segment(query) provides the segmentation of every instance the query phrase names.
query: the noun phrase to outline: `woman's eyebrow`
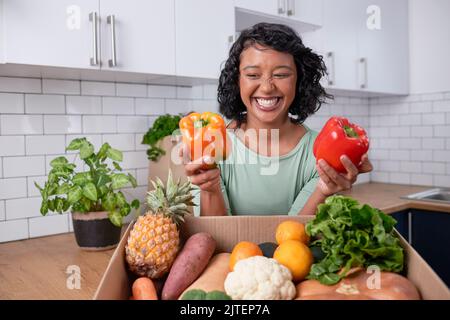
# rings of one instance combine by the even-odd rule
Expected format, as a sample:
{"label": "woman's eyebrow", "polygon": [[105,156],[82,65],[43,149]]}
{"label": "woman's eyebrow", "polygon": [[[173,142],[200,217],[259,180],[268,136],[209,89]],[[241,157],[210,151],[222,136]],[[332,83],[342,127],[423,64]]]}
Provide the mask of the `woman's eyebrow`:
{"label": "woman's eyebrow", "polygon": [[253,68],[259,68],[259,66],[251,65],[249,66],[247,66],[242,69],[243,70],[245,70]]}
{"label": "woman's eyebrow", "polygon": [[274,68],[275,69],[285,68],[290,70],[293,71],[293,70],[290,66],[286,65],[281,65]]}
{"label": "woman's eyebrow", "polygon": [[[279,69],[285,68],[290,70],[293,71],[293,70],[290,66],[286,65],[282,65],[275,67],[274,70]],[[258,69],[261,67],[254,65],[249,65],[251,66],[247,66],[242,69],[242,70],[253,69]]]}

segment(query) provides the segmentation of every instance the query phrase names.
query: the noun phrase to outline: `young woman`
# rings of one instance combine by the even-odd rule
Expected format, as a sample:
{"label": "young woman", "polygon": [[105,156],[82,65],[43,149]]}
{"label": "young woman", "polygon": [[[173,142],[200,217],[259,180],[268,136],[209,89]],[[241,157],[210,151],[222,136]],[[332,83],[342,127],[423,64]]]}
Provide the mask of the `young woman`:
{"label": "young woman", "polygon": [[[232,144],[232,152],[226,161],[219,163],[218,168],[204,171],[200,169],[201,163],[188,162],[185,166],[185,171],[191,182],[196,186],[196,215],[235,215],[314,214],[318,205],[327,197],[340,191],[350,189],[358,174],[371,171],[372,167],[367,155],[363,156],[361,164],[357,167],[345,156],[340,159],[347,171],[346,175],[338,173],[321,158],[317,164],[311,148],[318,133],[311,130],[303,123],[307,117],[315,113],[325,99],[330,97],[319,83],[326,72],[326,68],[321,57],[305,46],[295,31],[285,25],[260,23],[242,32],[230,50],[230,54],[220,75],[218,90],[218,98],[221,113],[230,120],[228,134]],[[202,159],[207,163],[211,159]]]}

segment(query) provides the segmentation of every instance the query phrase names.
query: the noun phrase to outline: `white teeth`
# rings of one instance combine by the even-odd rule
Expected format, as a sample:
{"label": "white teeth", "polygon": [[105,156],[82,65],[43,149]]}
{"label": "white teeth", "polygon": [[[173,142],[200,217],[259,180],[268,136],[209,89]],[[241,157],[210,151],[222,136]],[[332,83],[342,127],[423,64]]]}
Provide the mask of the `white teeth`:
{"label": "white teeth", "polygon": [[258,98],[256,99],[258,103],[258,104],[264,107],[271,107],[275,105],[276,104],[278,100],[277,98],[269,99]]}

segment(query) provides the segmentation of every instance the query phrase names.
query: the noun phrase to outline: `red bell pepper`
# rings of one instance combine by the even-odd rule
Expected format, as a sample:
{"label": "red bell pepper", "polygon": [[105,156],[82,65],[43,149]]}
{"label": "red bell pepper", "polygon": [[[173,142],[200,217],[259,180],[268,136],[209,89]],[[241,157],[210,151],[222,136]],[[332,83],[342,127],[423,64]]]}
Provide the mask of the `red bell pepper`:
{"label": "red bell pepper", "polygon": [[182,134],[183,141],[188,147],[191,160],[194,161],[202,157],[208,156],[215,161],[213,162],[202,166],[202,169],[208,169],[215,168],[218,162],[227,158],[229,153],[230,147],[229,139],[227,138],[225,122],[220,115],[212,112],[196,113],[194,112],[182,118],[179,123],[180,130]]}
{"label": "red bell pepper", "polygon": [[336,117],[336,116],[329,119],[317,137],[313,146],[313,151],[316,161],[323,158],[332,167],[337,171],[341,173],[346,173],[347,171],[341,162],[340,157],[345,154],[357,168],[361,163],[362,155],[368,151],[369,147],[369,139],[364,129],[357,125],[349,122],[349,120],[343,117]]}

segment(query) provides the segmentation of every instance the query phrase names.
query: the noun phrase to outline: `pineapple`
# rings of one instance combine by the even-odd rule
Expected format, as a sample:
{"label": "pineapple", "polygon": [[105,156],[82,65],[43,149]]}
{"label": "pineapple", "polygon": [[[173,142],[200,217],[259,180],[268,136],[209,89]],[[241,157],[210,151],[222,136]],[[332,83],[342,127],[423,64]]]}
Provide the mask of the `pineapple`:
{"label": "pineapple", "polygon": [[174,261],[179,249],[179,227],[184,220],[184,216],[191,213],[188,210],[189,206],[194,205],[192,201],[193,197],[190,192],[192,187],[189,181],[181,185],[179,180],[175,184],[172,178],[172,174],[170,170],[169,172],[166,188],[158,177],[155,182],[151,180],[154,190],[148,192],[147,203],[149,210],[144,216],[139,216],[129,236],[126,247],[126,259],[131,271],[140,276],[146,276],[153,279],[158,279],[165,275],[170,269]]}

